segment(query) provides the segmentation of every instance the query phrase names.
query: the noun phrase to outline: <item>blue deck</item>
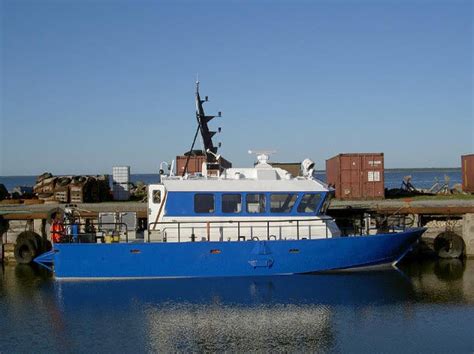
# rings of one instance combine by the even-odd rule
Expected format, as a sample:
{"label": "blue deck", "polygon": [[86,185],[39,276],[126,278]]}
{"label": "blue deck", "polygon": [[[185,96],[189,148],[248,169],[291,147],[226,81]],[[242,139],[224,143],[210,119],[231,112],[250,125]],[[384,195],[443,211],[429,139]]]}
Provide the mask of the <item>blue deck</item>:
{"label": "blue deck", "polygon": [[[326,239],[223,242],[144,243],[90,244],[55,244],[55,250],[51,254],[56,278],[136,278],[191,277],[252,276],[298,274],[359,267],[397,262],[421,236],[425,229],[418,228],[399,233],[393,233],[370,236],[342,237]],[[38,257],[37,262],[47,261],[48,256]]]}

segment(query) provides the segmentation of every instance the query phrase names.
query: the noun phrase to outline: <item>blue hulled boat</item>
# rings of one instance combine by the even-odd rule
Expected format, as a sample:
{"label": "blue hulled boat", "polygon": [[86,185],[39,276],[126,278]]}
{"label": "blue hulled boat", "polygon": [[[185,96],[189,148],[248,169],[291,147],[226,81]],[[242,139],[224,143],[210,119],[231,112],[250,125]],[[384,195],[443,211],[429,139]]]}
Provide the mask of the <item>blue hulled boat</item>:
{"label": "blue hulled boat", "polygon": [[212,140],[213,132],[209,130],[207,123],[214,117],[205,115],[202,105],[206,100],[201,100],[197,85],[196,96],[196,117],[199,125],[195,137],[201,133],[204,146],[203,153],[205,160],[200,173],[187,174],[187,162],[182,174],[178,176],[161,172],[161,182],[148,186],[148,227],[146,236],[142,242],[103,243],[84,243],[68,242],[55,244],[53,250],[36,258],[36,262],[45,265],[52,263],[56,279],[156,278],[254,276],[300,274],[396,264],[411,248],[425,230],[420,227],[399,232],[360,236],[342,236],[334,220],[325,214],[334,190],[315,177],[313,161],[305,159],[301,167],[301,176],[293,176],[283,169],[273,167],[268,163],[269,153],[264,151],[256,152],[258,161],[253,168],[224,168]]}
{"label": "blue hulled boat", "polygon": [[99,244],[89,243],[77,244],[69,243],[56,244],[53,251],[38,257],[36,261],[40,263],[53,262],[55,275],[57,279],[121,278],[157,278],[243,276],[256,276],[298,274],[396,264],[406,253],[422,234],[425,229],[413,229],[405,232],[370,236],[344,237],[320,239],[248,241],[190,242],[168,242]]}

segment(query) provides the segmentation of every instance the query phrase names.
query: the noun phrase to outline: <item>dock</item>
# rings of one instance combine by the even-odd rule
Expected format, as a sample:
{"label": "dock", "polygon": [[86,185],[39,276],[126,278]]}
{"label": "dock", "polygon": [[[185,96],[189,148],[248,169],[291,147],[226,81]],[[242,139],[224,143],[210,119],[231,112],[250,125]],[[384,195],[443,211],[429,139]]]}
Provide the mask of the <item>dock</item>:
{"label": "dock", "polygon": [[[431,246],[435,238],[443,232],[450,231],[462,237],[464,244],[464,255],[469,257],[474,256],[474,199],[416,199],[404,198],[402,199],[365,200],[333,200],[327,213],[338,221],[347,226],[347,233],[359,234],[374,232],[370,229],[381,220],[397,220],[397,223],[403,222],[408,226],[422,226],[428,228],[423,237]],[[6,251],[11,257],[12,245],[20,232],[27,230],[33,231],[45,238],[49,237],[49,228],[47,221],[49,211],[54,208],[63,208],[65,204],[51,203],[31,205],[5,204],[0,205],[0,233],[2,237],[2,260],[8,258],[5,254]],[[147,204],[142,202],[105,202],[101,203],[84,203],[76,205],[81,218],[96,221],[100,213],[121,212],[129,212],[136,213],[137,225],[146,225],[147,215]]]}
{"label": "dock", "polygon": [[[444,215],[450,215],[474,213],[474,199],[416,199],[404,198],[402,199],[364,200],[332,200],[329,210],[366,209],[370,211],[386,214],[398,212],[404,214],[430,213]],[[4,204],[0,205],[0,216],[7,220],[18,220],[39,219],[46,218],[49,210],[58,207],[64,207],[64,204],[56,203],[49,204],[34,204],[30,205],[16,204]],[[103,202],[101,203],[82,203],[77,205],[84,217],[97,217],[99,212],[126,211],[130,211],[137,212],[137,218],[147,218],[147,204],[143,202]]]}

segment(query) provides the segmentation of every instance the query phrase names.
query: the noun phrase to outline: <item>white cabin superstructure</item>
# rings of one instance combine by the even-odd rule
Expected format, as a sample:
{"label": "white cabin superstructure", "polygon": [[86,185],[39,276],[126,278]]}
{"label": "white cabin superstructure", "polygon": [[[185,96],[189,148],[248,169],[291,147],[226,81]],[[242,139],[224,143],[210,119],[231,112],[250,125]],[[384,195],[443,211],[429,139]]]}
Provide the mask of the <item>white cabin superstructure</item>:
{"label": "white cabin superstructure", "polygon": [[324,215],[331,196],[331,191],[326,184],[314,178],[313,169],[304,169],[304,177],[294,177],[282,168],[274,168],[267,163],[268,156],[260,155],[258,164],[252,168],[232,168],[225,170],[217,177],[209,177],[201,175],[163,176],[160,184],[150,185],[148,194],[149,206],[149,232],[152,239],[170,242],[197,241],[233,241],[255,239],[276,239],[325,238],[339,236],[340,232],[332,219]]}

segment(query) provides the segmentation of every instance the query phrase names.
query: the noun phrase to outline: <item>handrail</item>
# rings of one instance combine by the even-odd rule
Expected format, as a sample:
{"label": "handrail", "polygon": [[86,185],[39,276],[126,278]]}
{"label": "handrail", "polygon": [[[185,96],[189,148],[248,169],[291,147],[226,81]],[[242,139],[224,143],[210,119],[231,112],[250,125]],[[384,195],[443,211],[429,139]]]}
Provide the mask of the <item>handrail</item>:
{"label": "handrail", "polygon": [[[300,231],[301,227],[308,227],[308,236],[310,240],[312,236],[312,227],[318,225],[307,225],[308,223],[317,222],[324,224],[325,230],[325,237],[329,238],[329,232],[327,222],[334,219],[328,216],[324,216],[317,218],[305,219],[261,220],[248,219],[240,220],[235,220],[189,221],[169,221],[153,222],[148,224],[148,242],[151,242],[151,234],[154,230],[162,232],[166,235],[166,232],[170,230],[177,231],[177,241],[181,242],[182,231],[191,229],[191,241],[195,241],[195,229],[200,230],[205,230],[206,238],[210,242],[210,230],[213,225],[218,224],[219,232],[223,235],[223,230],[231,228],[236,229],[237,233],[237,240],[246,239],[241,234],[242,228],[250,228],[250,239],[254,239],[253,230],[266,228],[266,236],[267,240],[274,239],[278,237],[269,233],[271,228],[279,227],[279,237],[281,240],[281,227],[292,227],[296,228],[296,238],[300,240]],[[159,230],[155,230],[157,225],[163,226]],[[163,241],[166,241],[166,236],[163,236]],[[168,225],[174,226],[171,229]],[[290,225],[281,225],[286,223]],[[219,239],[223,239],[222,235]]]}
{"label": "handrail", "polygon": [[209,220],[203,221],[199,220],[181,221],[175,221],[177,220],[169,221],[163,221],[153,222],[149,223],[148,231],[151,225],[170,224],[184,224],[207,223],[227,223],[231,224],[240,222],[241,223],[247,222],[248,223],[252,222],[253,223],[266,223],[268,222],[273,223],[282,222],[286,222],[290,223],[300,221],[325,221],[334,220],[334,218],[324,215],[326,216],[321,216],[317,218],[299,219],[283,219],[267,220],[269,219],[261,220],[250,219],[236,220]]}

